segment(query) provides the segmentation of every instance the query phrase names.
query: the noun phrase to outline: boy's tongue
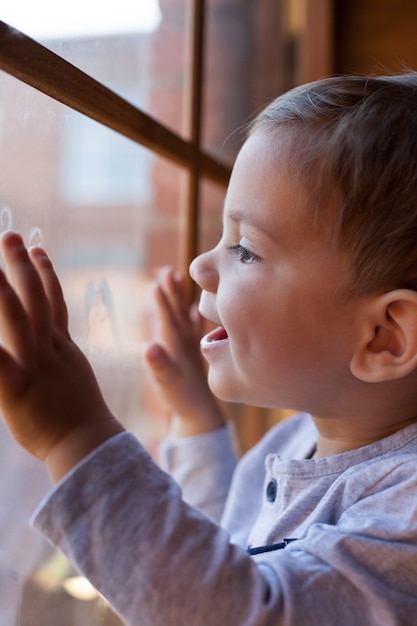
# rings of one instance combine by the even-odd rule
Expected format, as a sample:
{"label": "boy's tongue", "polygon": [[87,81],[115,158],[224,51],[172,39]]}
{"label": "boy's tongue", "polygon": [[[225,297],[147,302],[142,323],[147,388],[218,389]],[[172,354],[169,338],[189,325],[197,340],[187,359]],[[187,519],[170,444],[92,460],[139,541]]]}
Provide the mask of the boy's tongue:
{"label": "boy's tongue", "polygon": [[225,340],[229,337],[225,329],[221,326],[220,326],[215,329],[206,335],[206,342],[208,343]]}

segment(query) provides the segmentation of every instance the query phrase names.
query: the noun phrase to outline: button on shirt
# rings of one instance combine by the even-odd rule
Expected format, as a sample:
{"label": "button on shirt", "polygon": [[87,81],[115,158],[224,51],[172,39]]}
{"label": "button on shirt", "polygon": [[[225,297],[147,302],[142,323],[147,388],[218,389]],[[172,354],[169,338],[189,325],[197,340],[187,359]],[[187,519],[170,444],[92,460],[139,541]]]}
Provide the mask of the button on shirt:
{"label": "button on shirt", "polygon": [[[340,499],[331,497],[328,501],[325,496],[327,492],[331,494],[337,485],[335,481],[342,471],[339,462],[333,467],[334,462],[329,462],[325,459],[316,460],[306,459],[294,460],[284,459],[276,454],[269,454],[265,460],[266,475],[264,486],[264,496],[260,513],[249,535],[249,545],[256,546],[265,545],[282,541],[286,537],[300,537],[314,521],[323,519],[323,513],[319,505],[333,507]],[[328,519],[329,511],[325,510],[324,519]],[[345,469],[348,470],[348,464],[345,460]],[[335,511],[331,516],[337,516]]]}
{"label": "button on shirt", "polygon": [[276,500],[277,492],[277,482],[274,478],[268,482],[266,490],[266,497],[268,501],[269,502],[273,502]]}

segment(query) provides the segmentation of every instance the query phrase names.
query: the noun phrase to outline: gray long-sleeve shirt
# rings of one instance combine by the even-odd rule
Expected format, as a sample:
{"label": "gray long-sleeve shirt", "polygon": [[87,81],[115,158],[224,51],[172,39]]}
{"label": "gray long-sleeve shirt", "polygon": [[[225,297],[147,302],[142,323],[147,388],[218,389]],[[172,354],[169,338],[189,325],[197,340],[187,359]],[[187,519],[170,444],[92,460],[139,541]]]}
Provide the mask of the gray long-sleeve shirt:
{"label": "gray long-sleeve shirt", "polygon": [[[304,413],[272,429],[264,439],[238,463],[229,489],[235,457],[227,429],[165,445],[166,468],[182,483],[182,489],[168,474],[158,468],[133,435],[125,433],[112,438],[83,461],[52,491],[38,512],[34,524],[65,552],[132,626],[320,626],[334,624],[342,626],[411,626],[417,624],[417,423],[367,447],[327,458],[309,459],[317,435],[310,417]],[[285,538],[296,539],[285,548],[250,556],[245,548],[281,543]]]}

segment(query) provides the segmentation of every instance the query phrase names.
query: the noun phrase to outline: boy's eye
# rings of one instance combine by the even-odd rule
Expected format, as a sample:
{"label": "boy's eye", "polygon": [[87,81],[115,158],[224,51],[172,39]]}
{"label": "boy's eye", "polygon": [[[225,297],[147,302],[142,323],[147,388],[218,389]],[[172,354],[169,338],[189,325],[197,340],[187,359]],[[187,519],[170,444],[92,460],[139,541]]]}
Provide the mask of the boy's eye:
{"label": "boy's eye", "polygon": [[233,254],[237,256],[239,260],[243,263],[253,263],[258,260],[258,257],[249,251],[240,244],[236,244],[236,245],[229,247],[229,251]]}

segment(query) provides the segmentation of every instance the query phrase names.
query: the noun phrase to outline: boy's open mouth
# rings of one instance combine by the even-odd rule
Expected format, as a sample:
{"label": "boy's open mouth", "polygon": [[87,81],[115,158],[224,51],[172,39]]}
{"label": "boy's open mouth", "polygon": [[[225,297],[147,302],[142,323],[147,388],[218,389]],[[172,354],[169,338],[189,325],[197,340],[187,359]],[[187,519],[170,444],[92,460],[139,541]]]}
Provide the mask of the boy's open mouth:
{"label": "boy's open mouth", "polygon": [[224,327],[220,326],[204,336],[201,341],[202,345],[205,345],[223,341],[228,340],[228,335]]}

